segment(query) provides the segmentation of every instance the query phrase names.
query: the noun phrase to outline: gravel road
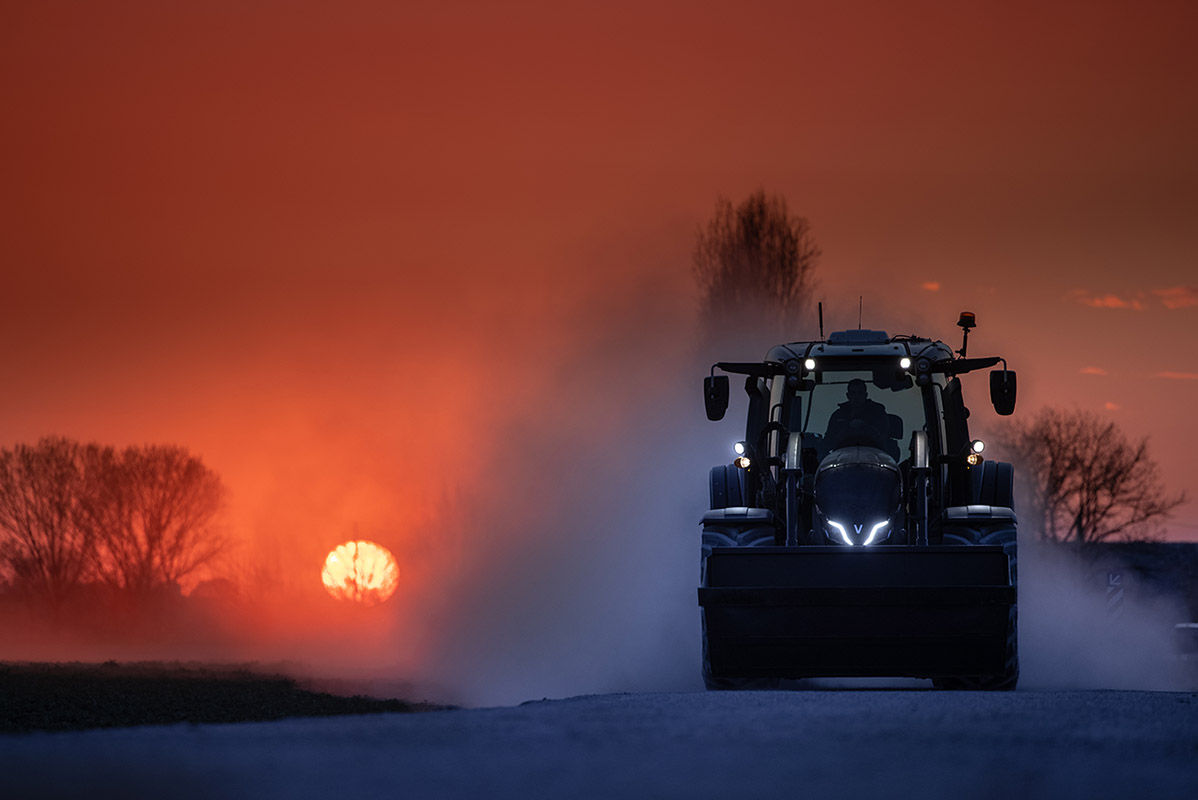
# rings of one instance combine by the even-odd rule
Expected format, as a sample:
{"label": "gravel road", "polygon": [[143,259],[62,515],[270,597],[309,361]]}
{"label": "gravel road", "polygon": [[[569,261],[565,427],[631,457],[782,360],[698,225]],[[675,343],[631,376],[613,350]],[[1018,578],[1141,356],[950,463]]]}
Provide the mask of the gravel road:
{"label": "gravel road", "polygon": [[675,693],[588,696],[508,707],[222,725],[179,725],[68,733],[0,736],[0,797],[108,796],[241,797],[565,798],[900,797],[940,798],[1115,797],[1192,798],[1198,796],[1198,693],[1103,691],[938,692],[926,690],[816,690],[791,692]]}

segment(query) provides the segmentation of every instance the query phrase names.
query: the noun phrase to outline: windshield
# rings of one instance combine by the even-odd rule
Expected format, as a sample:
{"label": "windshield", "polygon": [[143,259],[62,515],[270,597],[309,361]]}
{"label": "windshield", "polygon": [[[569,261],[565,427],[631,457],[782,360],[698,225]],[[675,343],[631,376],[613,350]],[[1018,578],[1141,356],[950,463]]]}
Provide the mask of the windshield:
{"label": "windshield", "polygon": [[922,390],[908,379],[907,386],[882,386],[877,382],[878,372],[870,370],[823,371],[821,381],[808,390],[796,390],[785,405],[789,431],[803,431],[803,447],[813,447],[821,458],[835,448],[857,445],[874,447],[887,453],[898,462],[907,458],[911,436],[915,430],[924,430],[926,425]]}

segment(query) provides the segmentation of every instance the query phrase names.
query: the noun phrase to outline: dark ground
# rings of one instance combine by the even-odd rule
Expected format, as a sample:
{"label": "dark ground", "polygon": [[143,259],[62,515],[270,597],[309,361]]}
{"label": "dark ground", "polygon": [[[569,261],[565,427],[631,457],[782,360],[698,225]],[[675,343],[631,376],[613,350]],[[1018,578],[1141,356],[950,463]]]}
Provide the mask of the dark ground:
{"label": "dark ground", "polygon": [[430,706],[393,699],[338,695],[301,689],[296,680],[282,675],[264,674],[251,668],[171,663],[142,663],[120,664],[113,662],[101,664],[0,663],[0,732],[57,731],[156,724],[267,721],[285,718],[429,710]]}
{"label": "dark ground", "polygon": [[0,798],[76,797],[271,798],[397,797],[475,800],[479,798],[679,798],[919,798],[923,800],[1061,798],[1198,798],[1198,695],[1187,692],[1084,691],[947,692],[913,689],[666,693],[592,696],[500,708],[451,710],[418,714],[381,714],[229,725],[182,725],[0,736]]}

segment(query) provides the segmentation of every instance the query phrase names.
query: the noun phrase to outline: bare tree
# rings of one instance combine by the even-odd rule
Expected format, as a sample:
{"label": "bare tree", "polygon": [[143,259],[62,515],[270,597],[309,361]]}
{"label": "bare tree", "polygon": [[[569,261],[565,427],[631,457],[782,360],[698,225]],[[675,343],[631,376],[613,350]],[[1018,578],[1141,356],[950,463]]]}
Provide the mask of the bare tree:
{"label": "bare tree", "polygon": [[794,335],[794,329],[807,305],[814,285],[813,272],[821,252],[813,237],[807,219],[791,214],[783,196],[768,196],[760,189],[737,206],[724,197],[718,199],[713,217],[699,230],[693,258],[693,269],[700,291],[700,311],[703,327],[709,336],[724,332],[739,333],[750,331],[777,336]]}
{"label": "bare tree", "polygon": [[0,561],[21,592],[46,603],[50,609],[57,610],[82,583],[95,560],[95,539],[91,528],[81,523],[79,512],[82,482],[83,446],[62,438],[44,438],[34,445],[21,445],[0,450]]}
{"label": "bare tree", "polygon": [[1023,493],[1042,539],[1084,543],[1149,537],[1163,518],[1186,499],[1183,492],[1173,495],[1166,493],[1157,464],[1149,457],[1147,438],[1131,442],[1116,424],[1090,412],[1043,408],[1029,421],[1011,422],[999,436],[1018,464]]}
{"label": "bare tree", "polygon": [[227,543],[213,523],[223,503],[224,489],[218,476],[181,446],[154,445],[141,447],[89,449],[85,467],[86,497],[82,510],[95,532],[98,555],[94,567],[98,578],[111,587],[136,597],[175,585],[222,554]]}

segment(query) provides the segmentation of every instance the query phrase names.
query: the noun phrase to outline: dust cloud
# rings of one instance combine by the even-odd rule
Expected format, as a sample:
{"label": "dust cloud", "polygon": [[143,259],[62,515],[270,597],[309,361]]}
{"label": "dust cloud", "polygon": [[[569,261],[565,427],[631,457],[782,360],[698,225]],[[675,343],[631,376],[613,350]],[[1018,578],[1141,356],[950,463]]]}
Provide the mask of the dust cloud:
{"label": "dust cloud", "polygon": [[[493,704],[594,692],[699,689],[697,607],[697,523],[704,506],[706,468],[727,458],[727,445],[739,435],[737,395],[725,421],[715,426],[704,419],[698,383],[706,368],[687,339],[684,313],[648,332],[635,323],[652,316],[653,297],[631,303],[598,340],[578,343],[577,357],[553,377],[554,396],[511,423],[498,437],[501,445],[447,526],[463,544],[462,568],[452,571],[425,629],[433,641],[422,678],[456,691],[455,700],[472,704]],[[1172,646],[1172,625],[1185,614],[1174,602],[1130,587],[1112,610],[1105,587],[1106,571],[1119,571],[1132,582],[1132,570],[1043,545],[1026,528],[1021,536],[1020,632],[1023,688],[1179,689],[1189,680]],[[731,357],[759,358],[764,348],[740,346]]]}
{"label": "dust cloud", "polygon": [[625,306],[582,335],[545,387],[546,393],[498,432],[492,454],[447,513],[441,535],[456,543],[460,561],[433,596],[424,632],[430,643],[420,679],[453,689],[452,699],[472,704],[494,704],[585,693],[698,688],[698,520],[706,504],[706,467],[726,457],[721,438],[736,438],[734,421],[721,431],[707,422],[702,409],[701,377],[692,336],[693,320],[686,305],[663,303],[664,291],[632,295]]}
{"label": "dust cloud", "polygon": [[[495,353],[510,345],[506,363],[485,365],[482,379],[465,383],[470,407],[445,374],[427,382],[453,396],[452,430],[428,427],[421,441],[445,440],[446,447],[423,446],[418,481],[398,466],[398,434],[353,443],[344,460],[372,500],[345,518],[363,518],[361,535],[390,547],[400,560],[401,586],[393,600],[369,610],[339,606],[322,594],[317,575],[326,544],[314,535],[282,537],[316,515],[302,496],[269,500],[271,517],[294,510],[275,524],[281,544],[266,549],[284,564],[245,565],[238,576],[252,597],[209,597],[199,616],[166,615],[131,639],[103,627],[52,641],[6,623],[5,656],[26,659],[256,661],[305,678],[318,687],[485,706],[590,693],[699,689],[698,520],[706,505],[706,469],[729,458],[729,445],[741,436],[744,397],[734,386],[732,405],[723,423],[706,421],[699,383],[714,359],[759,359],[770,342],[725,342],[718,352],[703,350],[683,269],[627,271],[581,305],[557,311],[543,335],[561,340],[555,349],[520,350],[527,340],[490,342]],[[1113,614],[1095,564],[1038,544],[1027,528],[1022,533],[1020,605],[1022,688],[1180,688],[1184,679],[1170,642],[1171,626],[1183,613],[1166,601],[1130,591]],[[444,395],[418,388],[425,406]],[[397,500],[374,502],[390,486]]]}
{"label": "dust cloud", "polygon": [[1019,605],[1021,666],[1020,688],[1175,690],[1193,689],[1195,682],[1194,670],[1179,658],[1173,640],[1173,624],[1189,620],[1180,600],[1155,592],[1138,580],[1136,571],[1113,556],[1101,557],[1040,542],[1024,531],[1021,535]]}

